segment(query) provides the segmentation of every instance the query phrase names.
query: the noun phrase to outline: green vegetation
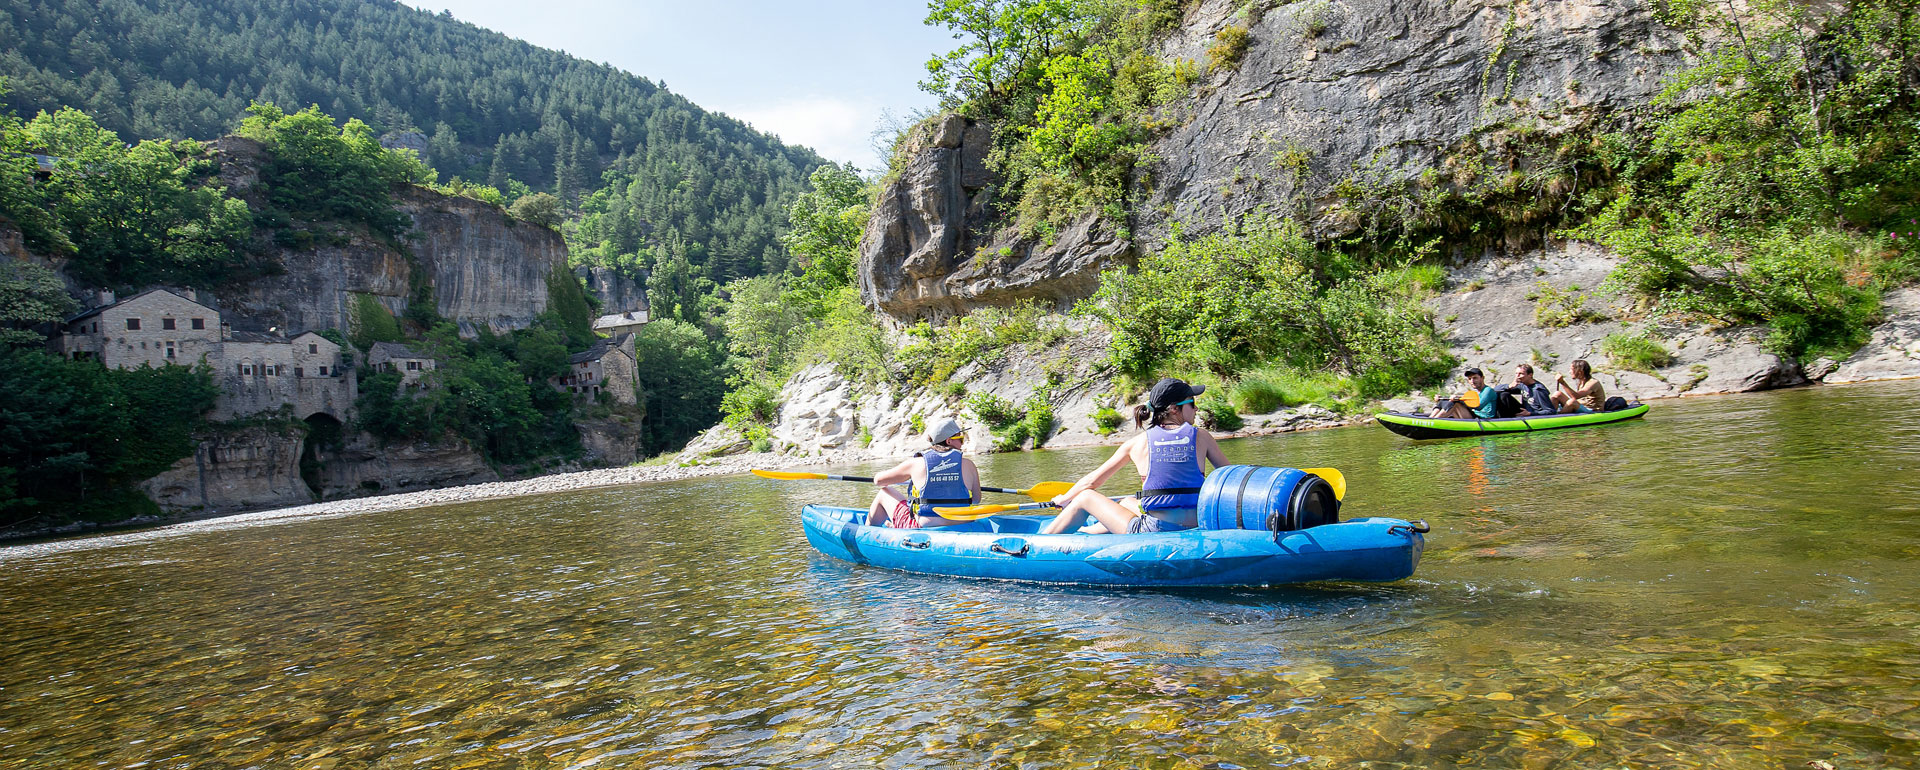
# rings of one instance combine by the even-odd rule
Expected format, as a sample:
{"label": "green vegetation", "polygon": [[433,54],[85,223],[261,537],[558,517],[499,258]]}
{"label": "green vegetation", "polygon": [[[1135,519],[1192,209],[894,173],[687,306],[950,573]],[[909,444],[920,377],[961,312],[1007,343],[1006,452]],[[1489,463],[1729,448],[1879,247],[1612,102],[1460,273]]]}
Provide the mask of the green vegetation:
{"label": "green vegetation", "polygon": [[54,271],[30,263],[6,260],[0,262],[0,351],[18,347],[38,347],[46,338],[34,327],[61,322],[78,306],[66,293],[64,285]]}
{"label": "green vegetation", "polygon": [[75,518],[110,521],[159,511],[134,485],[161,472],[193,452],[195,431],[204,426],[202,415],[213,407],[217,392],[207,369],[175,366],[112,371],[94,363],[69,361],[37,350],[0,351],[0,449],[0,524],[33,520],[55,524]]}
{"label": "green vegetation", "polygon": [[1593,320],[1593,314],[1584,308],[1588,296],[1579,291],[1577,286],[1562,290],[1556,289],[1544,281],[1536,281],[1534,290],[1527,298],[1535,302],[1533,318],[1535,325],[1547,329],[1563,328],[1574,324]]}
{"label": "green vegetation", "polygon": [[351,340],[353,345],[363,351],[369,350],[376,342],[399,342],[404,340],[398,321],[374,295],[355,292],[351,318]]}
{"label": "green vegetation", "polygon": [[1199,413],[1198,420],[1203,426],[1211,430],[1234,431],[1244,427],[1244,422],[1238,413],[1232,401],[1216,387],[1211,387],[1198,398],[1195,405]]}
{"label": "green vegetation", "polygon": [[1765,0],[1735,18],[1713,3],[1674,3],[1667,17],[1697,40],[1718,40],[1700,51],[1702,63],[1671,81],[1659,104],[1670,110],[1647,137],[1613,137],[1623,177],[1616,192],[1576,234],[1602,242],[1624,257],[1613,284],[1655,304],[1657,311],[1731,323],[1771,325],[1770,348],[1789,356],[1849,352],[1865,340],[1882,289],[1914,278],[1918,266],[1912,246],[1887,237],[1887,231],[1920,215],[1920,70],[1912,66],[1920,40],[1920,19],[1907,4],[1884,0],[1856,3],[1835,14],[1780,0]]}
{"label": "green vegetation", "polygon": [[975,361],[992,359],[1016,345],[1029,345],[1037,349],[1054,345],[1067,336],[1064,320],[1048,311],[1037,302],[1024,302],[1011,309],[993,307],[981,308],[937,327],[923,321],[905,330],[912,341],[901,347],[895,356],[902,378],[910,384],[935,385],[947,382],[957,370]]}
{"label": "green vegetation", "polygon": [[1614,333],[1608,336],[1601,343],[1600,350],[1617,366],[1624,369],[1652,374],[1655,370],[1673,365],[1674,359],[1673,354],[1658,342],[1643,334]]}
{"label": "green vegetation", "polygon": [[1092,418],[1098,435],[1110,435],[1119,429],[1126,419],[1116,410],[1110,406],[1102,406],[1092,414]]}
{"label": "green vegetation", "polygon": [[476,340],[461,340],[453,324],[441,323],[414,345],[437,361],[437,367],[422,378],[426,386],[416,391],[402,390],[399,372],[374,372],[363,366],[357,426],[383,440],[432,439],[457,434],[496,462],[517,463],[550,456],[571,456],[578,453],[578,436],[572,425],[572,397],[547,386],[547,378],[566,374],[566,356],[559,331],[538,326],[500,336],[484,334]]}
{"label": "green vegetation", "polygon": [[[1012,226],[1023,236],[1048,239],[1071,220],[1100,209],[1113,221],[1125,220],[1126,184],[1151,135],[1160,129],[1156,109],[1187,93],[1198,73],[1191,62],[1164,62],[1147,53],[1153,39],[1179,22],[1181,0],[1151,0],[1093,3],[1068,0],[941,0],[931,4],[927,24],[948,27],[961,42],[957,48],[928,62],[929,77],[921,87],[942,97],[946,107],[993,122],[994,133],[989,162],[1003,179],[997,197]],[[1223,41],[1220,55],[1238,58],[1234,43]]]}
{"label": "green vegetation", "polygon": [[248,108],[249,116],[235,133],[262,142],[271,156],[260,176],[269,189],[267,221],[277,223],[291,217],[313,222],[343,222],[361,224],[376,233],[397,240],[410,223],[395,207],[392,194],[395,185],[433,181],[428,170],[413,155],[388,151],[380,145],[371,128],[357,118],[349,118],[342,127],[315,106],[290,115],[274,105],[255,103]]}
{"label": "green vegetation", "polygon": [[[70,257],[67,271],[84,282],[126,290],[160,282],[213,284],[257,274],[262,267],[251,263],[242,247],[254,224],[246,204],[225,196],[224,189],[209,182],[214,168],[206,148],[196,142],[144,141],[130,147],[81,111],[65,109],[41,114],[26,123],[0,116],[0,214],[19,225],[28,248],[44,255]],[[26,151],[59,158],[50,175],[42,182],[35,182],[35,160]]]}
{"label": "green vegetation", "polygon": [[1053,434],[1056,420],[1047,392],[1042,388],[1017,407],[1003,399],[988,393],[975,394],[968,399],[968,408],[976,418],[987,424],[994,438],[995,451],[1018,451],[1032,441],[1032,448],[1041,448]]}
{"label": "green vegetation", "polygon": [[1444,374],[1454,364],[1434,337],[1428,313],[1395,281],[1393,272],[1361,267],[1340,253],[1316,246],[1294,222],[1260,220],[1227,232],[1190,240],[1177,235],[1164,249],[1141,258],[1137,271],[1114,270],[1103,274],[1101,287],[1079,310],[1105,321],[1113,330],[1111,359],[1123,373],[1144,382],[1168,370],[1204,370],[1224,377],[1276,361],[1303,371],[1334,371],[1356,376],[1364,393],[1375,397],[1401,391]]}

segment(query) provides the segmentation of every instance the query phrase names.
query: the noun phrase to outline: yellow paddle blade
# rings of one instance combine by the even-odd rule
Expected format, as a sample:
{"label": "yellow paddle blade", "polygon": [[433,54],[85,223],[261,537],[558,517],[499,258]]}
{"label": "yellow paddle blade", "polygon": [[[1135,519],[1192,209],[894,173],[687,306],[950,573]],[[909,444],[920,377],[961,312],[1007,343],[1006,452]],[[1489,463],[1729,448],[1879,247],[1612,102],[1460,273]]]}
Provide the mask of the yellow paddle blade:
{"label": "yellow paddle blade", "polygon": [[1022,492],[1038,502],[1044,502],[1049,501],[1071,489],[1073,484],[1068,482],[1051,481],[1038,484]]}
{"label": "yellow paddle blade", "polygon": [[1018,510],[1023,506],[1012,504],[987,504],[974,506],[956,507],[936,507],[932,510],[941,517],[951,520],[961,521],[972,520],[1010,511]]}
{"label": "yellow paddle blade", "polygon": [[824,480],[829,478],[827,474],[799,472],[774,471],[758,469],[752,469],[751,474],[764,478],[782,480]]}
{"label": "yellow paddle blade", "polygon": [[1344,494],[1346,490],[1346,482],[1342,473],[1335,468],[1306,468],[1301,471],[1318,476],[1327,482],[1334,492],[1337,500],[1344,500]]}
{"label": "yellow paddle blade", "polygon": [[1481,405],[1479,392],[1472,390],[1465,391],[1460,400],[1470,408],[1477,408]]}

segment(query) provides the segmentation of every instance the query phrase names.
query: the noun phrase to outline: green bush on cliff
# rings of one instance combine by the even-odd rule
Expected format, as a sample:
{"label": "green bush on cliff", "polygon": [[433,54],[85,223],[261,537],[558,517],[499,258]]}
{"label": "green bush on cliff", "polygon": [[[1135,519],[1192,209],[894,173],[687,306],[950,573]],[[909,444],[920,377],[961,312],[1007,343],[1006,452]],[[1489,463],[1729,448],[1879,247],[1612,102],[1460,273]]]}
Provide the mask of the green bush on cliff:
{"label": "green bush on cliff", "polygon": [[1294,222],[1257,219],[1240,228],[1192,240],[1176,235],[1163,249],[1140,258],[1138,269],[1103,272],[1101,287],[1078,310],[1105,321],[1113,331],[1109,357],[1121,371],[1139,381],[1149,381],[1161,372],[1194,368],[1228,376],[1274,361],[1309,371],[1331,370],[1357,376],[1372,374],[1381,383],[1420,380],[1444,371],[1451,362],[1435,339],[1426,309],[1407,295],[1392,273],[1355,267],[1339,254],[1316,246]]}
{"label": "green bush on cliff", "polygon": [[[254,275],[262,268],[251,263],[242,247],[252,234],[253,218],[244,202],[226,197],[224,188],[210,182],[215,167],[206,146],[193,141],[148,140],[130,147],[80,110],[62,109],[21,124],[10,119],[0,122],[0,150],[7,172],[0,179],[0,213],[19,223],[29,247],[49,256],[71,256],[66,271],[89,284],[130,290],[161,282],[213,285]],[[11,154],[18,152],[42,153],[59,159],[44,180],[35,180],[34,159]]]}
{"label": "green bush on cliff", "polygon": [[1891,237],[1920,215],[1920,68],[1913,63],[1920,43],[1920,15],[1895,0],[1867,0],[1834,12],[1782,0],[1762,0],[1735,18],[1715,4],[1688,4],[1667,17],[1702,41],[1701,64],[1672,78],[1658,105],[1669,110],[1646,139],[1620,138],[1625,179],[1593,219],[1570,233],[1606,244],[1624,259],[1611,285],[1653,302],[1656,310],[1728,324],[1757,323],[1770,325],[1769,347],[1784,355],[1846,354],[1865,341],[1882,289],[1912,279],[1916,255],[1911,240]]}
{"label": "green bush on cliff", "polygon": [[255,102],[236,133],[263,143],[271,155],[261,175],[271,206],[305,220],[358,223],[392,239],[402,235],[410,221],[395,209],[392,192],[395,185],[432,182],[429,171],[413,154],[391,151],[381,146],[370,127],[356,117],[339,126],[316,106],[290,114],[273,105]]}
{"label": "green bush on cliff", "polygon": [[158,510],[134,485],[165,470],[194,451],[194,432],[204,425],[203,415],[213,407],[218,392],[206,367],[171,366],[125,370],[107,369],[96,363],[71,361],[37,350],[0,351],[0,453],[0,524],[36,519],[52,524],[71,519],[109,521]]}

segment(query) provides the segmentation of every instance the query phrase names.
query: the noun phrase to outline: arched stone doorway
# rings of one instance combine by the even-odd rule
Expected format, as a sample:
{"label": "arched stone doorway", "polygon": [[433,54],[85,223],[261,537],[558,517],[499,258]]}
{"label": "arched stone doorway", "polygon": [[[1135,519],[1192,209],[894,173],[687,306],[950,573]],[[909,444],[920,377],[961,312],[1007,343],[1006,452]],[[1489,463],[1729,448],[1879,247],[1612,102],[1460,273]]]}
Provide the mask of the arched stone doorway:
{"label": "arched stone doorway", "polygon": [[303,443],[299,464],[301,478],[317,501],[323,492],[320,477],[323,452],[340,448],[344,441],[344,426],[337,418],[325,412],[317,412],[304,418],[308,431]]}

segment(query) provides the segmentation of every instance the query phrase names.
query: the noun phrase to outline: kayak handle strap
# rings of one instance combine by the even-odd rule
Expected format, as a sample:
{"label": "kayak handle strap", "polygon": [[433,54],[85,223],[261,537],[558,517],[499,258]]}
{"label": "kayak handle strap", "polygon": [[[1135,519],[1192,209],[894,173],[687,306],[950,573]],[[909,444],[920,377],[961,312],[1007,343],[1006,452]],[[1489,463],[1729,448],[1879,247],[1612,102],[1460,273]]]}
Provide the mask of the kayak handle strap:
{"label": "kayak handle strap", "polygon": [[1399,534],[1419,533],[1423,534],[1431,531],[1430,526],[1423,520],[1418,520],[1405,524],[1398,524],[1390,526],[1387,531],[1388,535]]}

